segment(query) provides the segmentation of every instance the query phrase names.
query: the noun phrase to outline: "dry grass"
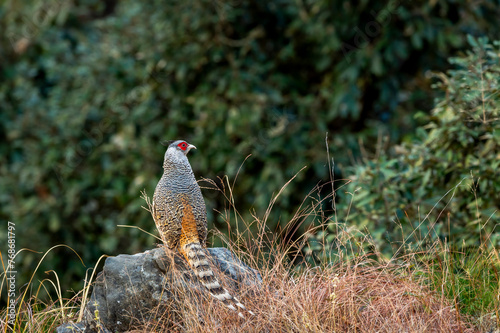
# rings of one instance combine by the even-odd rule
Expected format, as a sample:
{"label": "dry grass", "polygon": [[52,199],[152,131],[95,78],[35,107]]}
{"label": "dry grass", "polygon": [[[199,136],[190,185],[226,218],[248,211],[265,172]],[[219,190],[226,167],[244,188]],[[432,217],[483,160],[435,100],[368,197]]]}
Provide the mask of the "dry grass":
{"label": "dry grass", "polygon": [[177,293],[180,297],[174,312],[166,313],[155,322],[151,322],[143,328],[145,332],[177,331],[182,332],[480,332],[472,326],[471,319],[460,315],[451,301],[443,296],[424,287],[410,275],[406,275],[407,270],[400,267],[381,266],[375,262],[361,262],[352,266],[340,265],[325,267],[306,267],[298,272],[282,261],[275,261],[273,265],[261,270],[263,281],[262,288],[258,291],[245,289],[240,291],[241,301],[257,315],[241,320],[235,314],[208,296],[200,298],[189,291]]}
{"label": "dry grass", "polygon": [[[291,244],[282,241],[283,236],[295,232],[301,224],[316,218],[325,221],[321,205],[323,201],[333,196],[334,192],[326,198],[314,197],[315,190],[308,195],[302,206],[297,209],[295,216],[280,233],[272,232],[265,226],[271,210],[281,191],[275,196],[263,217],[256,217],[247,224],[237,212],[230,182],[226,178],[217,183],[210,181],[210,187],[217,190],[227,198],[228,206],[221,214],[232,228],[228,235],[216,234],[238,257],[260,272],[263,280],[261,288],[257,290],[244,286],[237,293],[240,299],[255,315],[244,320],[205,293],[182,289],[183,283],[178,284],[179,290],[173,291],[179,298],[175,303],[153,309],[155,316],[144,326],[138,326],[136,332],[364,332],[479,332],[496,325],[499,318],[491,308],[483,310],[492,315],[491,320],[479,323],[478,319],[464,315],[456,298],[448,298],[445,285],[450,283],[449,265],[425,265],[420,258],[427,255],[433,257],[448,250],[437,242],[429,250],[419,249],[420,253],[406,253],[398,258],[386,259],[380,255],[361,251],[363,242],[370,243],[369,235],[359,238],[359,232],[338,224],[336,239],[332,242],[338,246],[335,257],[325,254],[320,261],[307,260],[303,250],[309,245],[307,235],[324,229],[324,224],[310,230]],[[82,311],[77,308],[88,295],[86,288],[70,300],[59,299],[51,303],[42,304],[36,298],[26,301],[18,311],[18,323],[14,332],[41,332],[52,331],[56,326],[69,319],[75,320]],[[4,321],[5,311],[0,312],[0,332],[8,332]],[[488,257],[498,260],[498,253],[493,249]],[[437,278],[441,288],[432,283]],[[500,296],[500,286],[495,290]]]}
{"label": "dry grass", "polygon": [[[473,324],[474,320],[460,314],[456,305],[441,292],[429,290],[428,274],[422,274],[421,267],[416,265],[416,256],[408,255],[396,265],[394,260],[389,261],[367,253],[361,255],[350,245],[353,239],[359,239],[359,233],[338,225],[339,235],[335,242],[342,249],[332,261],[325,260],[315,264],[307,263],[301,255],[308,244],[308,240],[304,235],[292,244],[286,244],[281,241],[283,235],[297,230],[297,226],[312,217],[321,215],[320,206],[324,199],[305,200],[290,223],[279,233],[274,233],[267,229],[265,222],[280,191],[272,201],[263,218],[256,218],[250,223],[245,223],[234,207],[231,187],[227,178],[217,183],[210,181],[211,186],[227,197],[228,207],[221,214],[233,228],[229,236],[217,234],[233,252],[261,273],[263,282],[259,290],[242,289],[239,293],[241,301],[257,315],[242,320],[215,300],[205,296],[201,302],[186,291],[180,301],[175,324],[166,317],[143,328],[145,332],[181,331],[186,332],[481,332]],[[258,233],[253,237],[249,229],[257,229]],[[360,241],[370,242],[367,236]]]}
{"label": "dry grass", "polygon": [[259,309],[262,317],[258,319],[258,325],[264,330],[276,331],[347,332],[459,332],[463,331],[473,332],[467,324],[457,319],[456,313],[447,300],[424,289],[417,283],[399,278],[388,270],[377,268],[364,268],[356,267],[339,269],[335,267],[327,269],[309,270],[297,276],[284,276],[280,278],[271,277],[265,282],[276,287],[267,289],[257,304],[270,305]]}

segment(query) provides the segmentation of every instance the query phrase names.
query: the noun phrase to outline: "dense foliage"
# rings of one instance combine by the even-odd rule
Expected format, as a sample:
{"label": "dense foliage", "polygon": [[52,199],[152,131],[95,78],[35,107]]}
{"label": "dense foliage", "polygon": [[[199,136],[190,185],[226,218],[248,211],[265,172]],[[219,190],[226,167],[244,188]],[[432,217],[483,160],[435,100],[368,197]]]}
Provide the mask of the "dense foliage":
{"label": "dense foliage", "polygon": [[[414,246],[432,243],[437,239],[450,242],[453,247],[462,249],[475,248],[481,244],[496,247],[500,247],[500,233],[498,229],[498,212],[500,208],[500,93],[500,40],[490,44],[486,38],[475,39],[469,36],[470,50],[461,56],[449,58],[453,68],[445,74],[439,72],[435,75],[438,80],[434,86],[442,92],[430,114],[416,114],[422,125],[417,128],[415,139],[372,157],[368,157],[361,163],[349,168],[352,180],[339,194],[352,203],[349,214],[341,215],[341,223],[348,219],[350,224],[362,228],[367,227],[376,237],[376,243],[383,252],[404,249],[403,241]],[[326,239],[322,232],[314,237],[319,240],[327,240],[322,244],[331,247],[330,239],[335,239],[337,226],[331,222]]]}
{"label": "dense foliage", "polygon": [[[145,189],[151,195],[160,176],[164,147],[157,142],[164,139],[185,138],[200,148],[190,156],[196,175],[213,179],[227,174],[233,181],[244,159],[251,154],[241,169],[233,191],[237,207],[246,219],[251,220],[250,207],[262,215],[273,195],[304,166],[308,166],[280,196],[267,223],[271,230],[286,222],[314,184],[329,180],[325,144],[326,132],[338,166],[349,164],[351,153],[358,155],[358,139],[367,142],[367,149],[373,148],[377,133],[388,134],[391,144],[409,136],[414,127],[413,116],[416,110],[429,111],[434,97],[424,73],[428,70],[445,70],[447,57],[467,48],[465,34],[494,36],[499,34],[497,1],[432,1],[423,3],[410,1],[268,1],[226,2],[221,1],[39,0],[22,1],[6,0],[0,5],[0,188],[1,220],[16,222],[18,246],[43,251],[56,244],[68,244],[81,254],[88,265],[93,265],[101,254],[133,253],[151,247],[154,240],[138,230],[118,228],[118,224],[136,225],[150,231],[155,230],[150,215],[141,208],[140,190]],[[57,250],[47,258],[67,282],[83,276],[83,267]],[[223,212],[228,202],[216,191],[204,190],[209,212],[209,227],[226,228],[217,211]],[[25,252],[19,256],[19,265],[31,270],[39,257]]]}

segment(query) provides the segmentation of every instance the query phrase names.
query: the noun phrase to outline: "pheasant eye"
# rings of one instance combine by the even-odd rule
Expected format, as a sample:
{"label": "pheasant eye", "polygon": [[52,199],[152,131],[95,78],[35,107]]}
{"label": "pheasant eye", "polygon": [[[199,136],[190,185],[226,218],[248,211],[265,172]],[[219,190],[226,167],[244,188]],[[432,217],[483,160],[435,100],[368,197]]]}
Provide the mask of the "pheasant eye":
{"label": "pheasant eye", "polygon": [[182,150],[185,150],[187,148],[187,144],[184,142],[183,142],[178,145]]}

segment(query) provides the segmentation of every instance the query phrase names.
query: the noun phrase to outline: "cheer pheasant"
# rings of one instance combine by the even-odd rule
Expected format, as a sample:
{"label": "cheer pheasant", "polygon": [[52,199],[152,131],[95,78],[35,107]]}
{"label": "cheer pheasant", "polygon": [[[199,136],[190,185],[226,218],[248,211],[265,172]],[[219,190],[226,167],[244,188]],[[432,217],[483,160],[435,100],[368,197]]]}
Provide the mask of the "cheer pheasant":
{"label": "cheer pheasant", "polygon": [[220,284],[210,267],[204,250],[207,234],[206,206],[200,188],[197,183],[187,157],[188,152],[196,147],[182,140],[177,140],[170,144],[165,154],[163,163],[164,173],[156,187],[153,199],[152,213],[163,242],[171,249],[177,249],[186,259],[200,281],[212,296],[223,302],[227,307],[238,312],[239,316],[243,317],[242,310],[254,315],[251,311],[246,310],[245,306],[232,296]]}

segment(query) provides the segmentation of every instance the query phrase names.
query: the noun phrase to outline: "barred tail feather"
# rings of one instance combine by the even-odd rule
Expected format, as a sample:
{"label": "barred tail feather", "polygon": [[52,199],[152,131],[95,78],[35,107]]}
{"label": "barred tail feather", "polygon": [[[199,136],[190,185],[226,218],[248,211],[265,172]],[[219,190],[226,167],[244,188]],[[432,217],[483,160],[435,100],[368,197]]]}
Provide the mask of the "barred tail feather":
{"label": "barred tail feather", "polygon": [[213,297],[221,301],[230,309],[238,312],[239,317],[245,318],[242,311],[247,312],[252,315],[255,314],[251,311],[247,310],[245,306],[240,301],[234,297],[224,288],[220,284],[210,267],[208,259],[203,249],[199,243],[191,243],[184,246],[186,258],[201,283]]}

